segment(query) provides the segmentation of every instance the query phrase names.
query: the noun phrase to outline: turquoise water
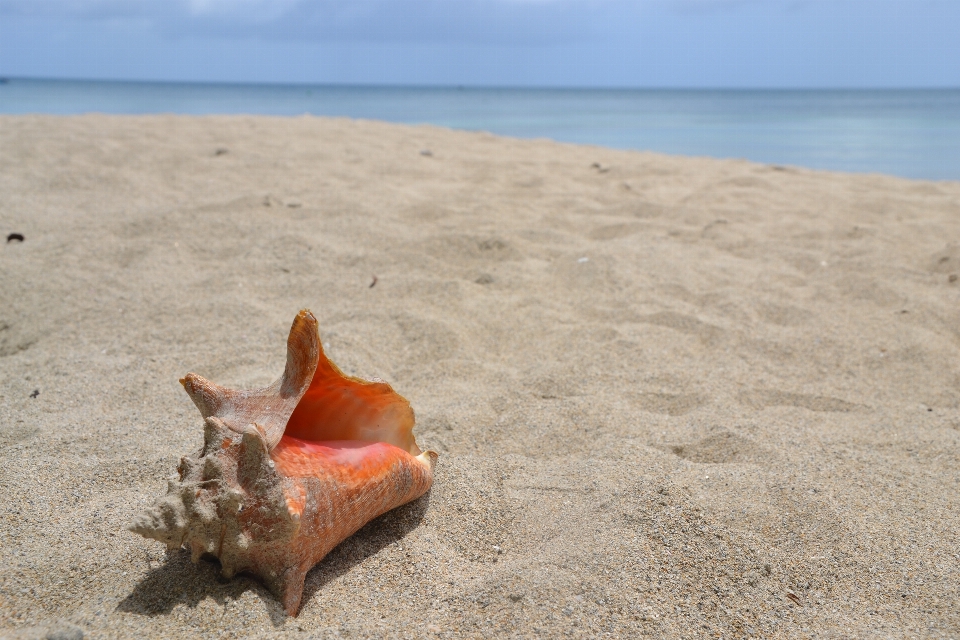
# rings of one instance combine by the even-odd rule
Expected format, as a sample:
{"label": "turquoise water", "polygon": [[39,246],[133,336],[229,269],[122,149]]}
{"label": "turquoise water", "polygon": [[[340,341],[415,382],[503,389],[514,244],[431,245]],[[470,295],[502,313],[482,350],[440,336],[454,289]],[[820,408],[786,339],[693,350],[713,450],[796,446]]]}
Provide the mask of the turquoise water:
{"label": "turquoise water", "polygon": [[916,178],[960,180],[960,90],[642,90],[445,88],[255,85],[27,80],[11,79],[0,85],[0,113],[72,114],[90,112],[135,114],[168,112],[188,114],[241,113],[280,115],[309,114],[374,119],[405,123],[428,123],[460,129],[489,131],[497,134],[690,155],[745,158],[760,162],[855,172],[877,172]]}

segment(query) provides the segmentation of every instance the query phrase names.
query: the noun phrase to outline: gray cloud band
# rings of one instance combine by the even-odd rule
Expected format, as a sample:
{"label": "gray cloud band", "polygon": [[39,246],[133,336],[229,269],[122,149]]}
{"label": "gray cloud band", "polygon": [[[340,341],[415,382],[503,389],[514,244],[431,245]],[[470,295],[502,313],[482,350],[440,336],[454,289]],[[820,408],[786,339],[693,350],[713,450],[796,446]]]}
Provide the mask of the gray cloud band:
{"label": "gray cloud band", "polygon": [[[171,39],[196,36],[291,41],[445,42],[516,45],[557,44],[611,37],[611,30],[634,28],[648,11],[682,11],[728,4],[733,0],[297,0],[0,0],[0,14],[68,21],[136,21]],[[739,3],[761,0],[735,0]]]}

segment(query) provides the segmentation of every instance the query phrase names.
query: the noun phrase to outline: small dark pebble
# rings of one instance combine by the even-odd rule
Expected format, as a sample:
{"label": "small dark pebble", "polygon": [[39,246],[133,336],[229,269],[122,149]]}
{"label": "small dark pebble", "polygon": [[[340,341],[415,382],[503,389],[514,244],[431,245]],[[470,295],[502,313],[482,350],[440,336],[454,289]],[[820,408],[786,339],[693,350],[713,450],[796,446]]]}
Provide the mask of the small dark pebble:
{"label": "small dark pebble", "polygon": [[494,282],[493,277],[488,274],[481,274],[475,281],[475,283],[483,285],[490,284]]}
{"label": "small dark pebble", "polygon": [[373,274],[372,279],[372,280],[369,286],[369,288],[372,288],[377,284],[378,280],[377,276]]}
{"label": "small dark pebble", "polygon": [[15,241],[23,242],[25,238],[22,234],[18,233],[10,233],[7,237],[7,243]]}
{"label": "small dark pebble", "polygon": [[432,157],[433,155],[432,151],[428,149],[424,149],[420,151],[420,155],[423,156],[428,157]]}
{"label": "small dark pebble", "polygon": [[35,389],[30,395],[29,397],[31,398],[35,398],[39,396],[40,392],[39,389]]}
{"label": "small dark pebble", "polygon": [[956,282],[958,279],[958,275],[956,274],[951,274],[948,276],[948,280],[951,284],[952,283]]}
{"label": "small dark pebble", "polygon": [[219,156],[224,155],[228,153],[228,149],[224,148],[217,148],[215,152],[215,156]]}

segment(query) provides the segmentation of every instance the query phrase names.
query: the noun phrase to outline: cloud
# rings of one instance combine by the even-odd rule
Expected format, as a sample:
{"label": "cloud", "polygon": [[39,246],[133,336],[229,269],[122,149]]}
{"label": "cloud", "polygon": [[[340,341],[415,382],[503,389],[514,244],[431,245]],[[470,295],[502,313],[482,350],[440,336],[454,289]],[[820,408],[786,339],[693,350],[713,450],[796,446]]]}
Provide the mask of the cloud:
{"label": "cloud", "polygon": [[[0,0],[0,15],[61,21],[87,21],[120,24],[127,20],[147,25],[166,38],[201,37],[295,41],[409,42],[438,43],[532,45],[588,40],[602,37],[601,24],[609,24],[612,16],[635,14],[638,6],[650,3],[637,0]],[[667,4],[716,3],[730,0],[667,0]]]}
{"label": "cloud", "polygon": [[303,0],[186,0],[182,4],[186,14],[198,18],[236,19],[239,17],[256,22],[267,22],[281,19],[297,9],[297,5],[305,4]]}
{"label": "cloud", "polygon": [[591,16],[610,2],[575,0],[530,1],[510,0],[334,0],[312,1],[303,0],[291,4],[283,14],[268,20],[254,20],[236,13],[219,13],[214,20],[191,25],[207,32],[218,32],[224,35],[282,39],[369,42],[432,42],[522,44],[546,44],[588,38],[599,34],[593,29]]}

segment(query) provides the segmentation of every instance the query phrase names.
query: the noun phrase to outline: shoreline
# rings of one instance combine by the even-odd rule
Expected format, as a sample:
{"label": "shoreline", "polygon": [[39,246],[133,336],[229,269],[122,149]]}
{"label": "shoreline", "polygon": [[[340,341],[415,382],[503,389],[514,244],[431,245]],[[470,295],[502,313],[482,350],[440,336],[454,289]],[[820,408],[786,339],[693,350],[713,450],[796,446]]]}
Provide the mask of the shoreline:
{"label": "shoreline", "polygon": [[463,131],[485,131],[526,139],[544,138],[576,144],[595,144],[617,149],[721,158],[745,157],[757,162],[866,173],[876,172],[916,179],[960,179],[960,89],[749,89],[727,90],[697,89],[557,89],[349,86],[328,86],[135,83],[101,81],[14,80],[0,87],[0,114],[57,113],[68,115],[88,113],[218,115],[223,114],[337,117],[364,118],[399,124],[430,123]]}

